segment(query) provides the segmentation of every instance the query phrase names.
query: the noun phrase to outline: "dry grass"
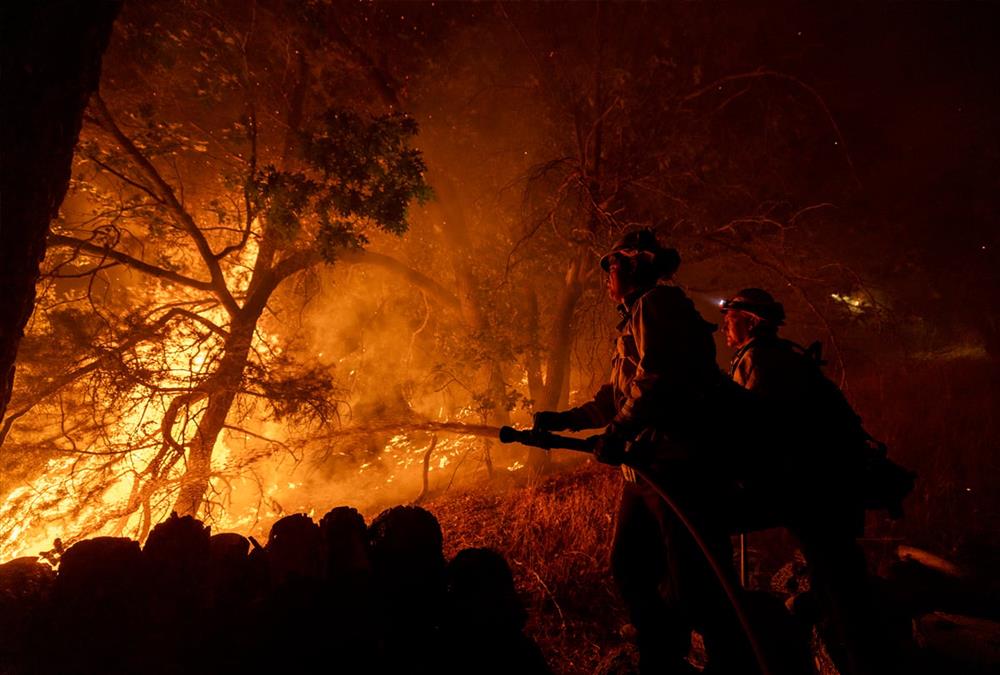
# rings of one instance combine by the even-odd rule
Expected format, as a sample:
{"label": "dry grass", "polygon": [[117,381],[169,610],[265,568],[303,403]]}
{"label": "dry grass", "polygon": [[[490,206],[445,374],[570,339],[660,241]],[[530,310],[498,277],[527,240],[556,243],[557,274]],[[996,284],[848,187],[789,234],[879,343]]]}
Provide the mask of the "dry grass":
{"label": "dry grass", "polygon": [[527,631],[539,644],[554,672],[569,674],[591,673],[609,648],[619,643],[618,630],[626,621],[623,607],[615,592],[608,568],[613,521],[622,479],[616,470],[588,461],[533,484],[501,492],[486,490],[444,496],[425,504],[438,518],[445,534],[445,553],[450,557],[463,548],[485,546],[499,551],[508,559],[530,616]]}
{"label": "dry grass", "polygon": [[[889,445],[891,457],[919,473],[916,488],[904,505],[907,517],[895,524],[879,516],[870,519],[870,531],[875,540],[869,546],[871,552],[887,558],[901,541],[922,547],[966,566],[971,571],[989,577],[1000,563],[1000,491],[996,490],[1000,469],[1000,420],[995,412],[1000,398],[1000,369],[995,362],[969,359],[882,367],[881,371],[853,381],[852,396],[870,431]],[[881,548],[877,539],[887,541]]]}

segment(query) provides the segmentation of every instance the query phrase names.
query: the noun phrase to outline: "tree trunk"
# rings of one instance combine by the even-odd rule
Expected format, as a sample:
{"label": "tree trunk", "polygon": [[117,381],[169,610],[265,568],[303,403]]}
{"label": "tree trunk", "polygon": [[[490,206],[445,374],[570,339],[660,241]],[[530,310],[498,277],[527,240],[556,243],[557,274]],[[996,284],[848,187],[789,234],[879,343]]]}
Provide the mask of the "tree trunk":
{"label": "tree trunk", "polygon": [[570,263],[552,322],[553,327],[549,342],[544,394],[541,409],[554,410],[565,404],[564,393],[567,389],[570,366],[570,359],[573,335],[573,321],[576,308],[583,292],[582,273],[582,266],[585,262],[582,253]]}
{"label": "tree trunk", "polygon": [[525,303],[527,310],[527,330],[530,342],[526,357],[526,365],[529,393],[534,411],[544,410],[541,406],[544,401],[544,381],[541,368],[541,363],[539,339],[539,315],[537,295],[534,289],[530,288],[526,293]]}
{"label": "tree trunk", "polygon": [[[548,342],[546,372],[544,383],[533,405],[535,411],[564,409],[568,403],[568,392],[571,352],[573,337],[573,320],[576,308],[583,291],[582,268],[584,257],[582,253],[570,263],[551,324],[552,328]],[[546,451],[531,449],[528,456],[528,465],[531,471],[536,474],[544,473],[550,467],[550,456]],[[529,384],[532,379],[529,372]]]}
{"label": "tree trunk", "polygon": [[0,219],[0,301],[0,420],[5,413],[13,385],[16,353],[25,325],[33,310],[40,263],[45,254],[45,241],[51,219],[55,216],[68,188],[73,151],[81,128],[83,111],[99,80],[102,55],[108,43],[112,25],[121,5],[120,0],[107,0],[85,3],[72,0],[5,3],[2,13],[3,41],[2,120],[0,127],[4,155],[2,165],[3,198]]}
{"label": "tree trunk", "polygon": [[218,371],[214,374],[207,386],[209,390],[208,403],[199,421],[195,435],[189,447],[186,470],[181,480],[181,489],[173,509],[179,514],[197,516],[209,484],[212,454],[240,386],[248,360],[251,344],[259,313],[255,315],[237,317],[233,322],[230,334],[224,345],[224,355]]}

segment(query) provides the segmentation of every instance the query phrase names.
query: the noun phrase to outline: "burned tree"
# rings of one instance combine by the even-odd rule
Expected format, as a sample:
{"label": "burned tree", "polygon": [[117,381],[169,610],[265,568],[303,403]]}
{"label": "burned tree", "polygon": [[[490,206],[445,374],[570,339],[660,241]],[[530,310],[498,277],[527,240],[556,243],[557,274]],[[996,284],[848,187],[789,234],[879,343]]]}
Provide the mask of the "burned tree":
{"label": "burned tree", "polygon": [[[89,531],[115,520],[123,527],[132,512],[143,511],[139,532],[144,535],[157,512],[199,513],[213,470],[213,451],[224,429],[267,440],[264,435],[241,423],[248,417],[325,420],[336,414],[336,385],[328,369],[293,361],[289,344],[279,345],[278,289],[299,273],[363,249],[373,232],[403,233],[409,203],[429,197],[421,154],[410,146],[417,124],[401,113],[376,115],[335,105],[314,77],[294,33],[272,16],[215,16],[196,2],[182,6],[190,14],[165,27],[141,11],[131,16],[119,39],[132,49],[158,31],[167,43],[151,57],[152,71],[118,72],[90,106],[65,216],[49,237],[47,299],[35,321],[37,357],[55,357],[53,346],[71,353],[69,369],[36,368],[1,432],[6,437],[27,411],[45,412],[35,424],[56,424],[61,431],[24,452],[68,453],[85,495],[97,500],[109,486],[127,475],[130,486],[125,503],[95,512],[83,528]],[[269,332],[260,325],[266,313],[271,314]]]}

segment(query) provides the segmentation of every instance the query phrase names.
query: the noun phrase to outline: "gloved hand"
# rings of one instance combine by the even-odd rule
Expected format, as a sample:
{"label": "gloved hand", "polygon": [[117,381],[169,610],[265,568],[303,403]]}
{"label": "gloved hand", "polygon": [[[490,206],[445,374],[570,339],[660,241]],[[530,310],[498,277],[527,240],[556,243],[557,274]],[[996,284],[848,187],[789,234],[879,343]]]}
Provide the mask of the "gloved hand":
{"label": "gloved hand", "polygon": [[540,411],[533,414],[533,430],[540,431],[562,431],[570,428],[572,423],[572,417],[568,411],[563,412],[549,411]]}
{"label": "gloved hand", "polygon": [[629,440],[628,435],[610,425],[607,430],[601,435],[597,437],[593,452],[595,457],[599,462],[616,466],[622,464],[626,457],[626,450]]}

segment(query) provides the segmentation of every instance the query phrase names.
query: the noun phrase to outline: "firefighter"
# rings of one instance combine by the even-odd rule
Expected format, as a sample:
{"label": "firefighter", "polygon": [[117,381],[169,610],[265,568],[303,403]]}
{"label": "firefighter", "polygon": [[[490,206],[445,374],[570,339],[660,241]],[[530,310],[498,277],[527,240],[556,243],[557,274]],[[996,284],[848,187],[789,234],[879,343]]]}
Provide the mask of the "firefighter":
{"label": "firefighter", "polygon": [[730,364],[730,378],[758,396],[776,414],[774,418],[787,433],[789,456],[770,494],[780,495],[779,518],[797,541],[806,560],[812,597],[818,606],[820,632],[839,671],[844,675],[893,672],[876,625],[864,555],[856,539],[863,531],[863,508],[858,498],[861,469],[857,450],[868,439],[860,420],[837,387],[822,374],[817,345],[807,350],[777,335],[785,320],[784,308],[766,290],[748,287],[722,303],[723,330],[727,345],[736,349]]}
{"label": "firefighter", "polygon": [[[721,481],[703,430],[714,420],[713,406],[719,390],[731,384],[717,366],[713,334],[717,327],[703,319],[685,293],[670,282],[681,260],[676,250],[661,246],[650,229],[629,231],[599,262],[606,275],[608,292],[621,314],[610,379],[587,404],[562,412],[545,411],[534,414],[534,429],[549,431],[574,430],[607,427],[594,450],[598,460],[607,464],[641,466],[683,509],[717,559],[736,582],[729,535],[714,498]],[[689,651],[692,628],[702,633],[712,672],[756,673],[749,647],[720,584],[687,530],[654,490],[623,465],[625,478],[615,525],[611,560],[612,574],[629,613],[639,651],[641,673],[693,673],[685,658]]]}

